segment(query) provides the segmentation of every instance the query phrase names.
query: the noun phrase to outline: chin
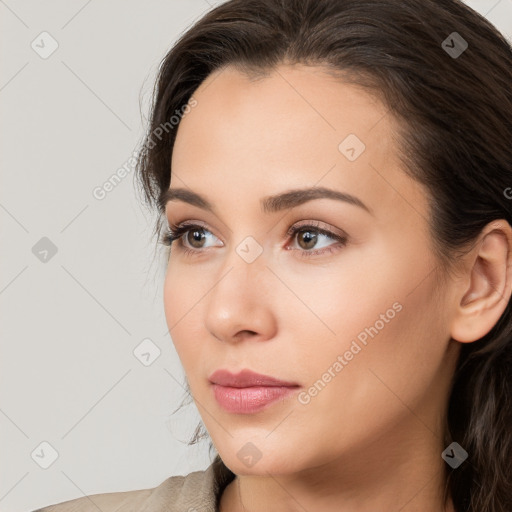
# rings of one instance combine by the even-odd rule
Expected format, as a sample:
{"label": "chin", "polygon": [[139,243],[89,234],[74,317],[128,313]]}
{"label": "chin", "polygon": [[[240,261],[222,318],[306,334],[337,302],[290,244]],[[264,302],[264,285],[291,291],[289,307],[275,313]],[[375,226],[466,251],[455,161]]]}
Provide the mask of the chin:
{"label": "chin", "polygon": [[262,447],[263,442],[259,443],[255,443],[248,441],[235,450],[225,450],[219,451],[220,456],[227,467],[233,472],[238,475],[246,476],[250,475],[257,476],[265,476],[269,473],[273,475],[283,475],[300,471],[301,467],[300,463],[297,459],[295,450],[288,453],[281,449],[268,446]]}

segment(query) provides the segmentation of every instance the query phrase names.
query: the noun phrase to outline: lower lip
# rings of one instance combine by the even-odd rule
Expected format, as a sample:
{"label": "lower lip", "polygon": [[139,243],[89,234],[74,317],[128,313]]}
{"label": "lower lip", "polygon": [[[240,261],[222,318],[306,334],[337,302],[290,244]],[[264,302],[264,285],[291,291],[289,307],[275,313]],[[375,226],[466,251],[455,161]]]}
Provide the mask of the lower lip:
{"label": "lower lip", "polygon": [[216,384],[212,384],[214,394],[217,401],[225,410],[232,413],[245,414],[255,413],[266,408],[271,404],[288,396],[296,392],[297,387],[260,386],[241,388],[236,388],[223,386]]}

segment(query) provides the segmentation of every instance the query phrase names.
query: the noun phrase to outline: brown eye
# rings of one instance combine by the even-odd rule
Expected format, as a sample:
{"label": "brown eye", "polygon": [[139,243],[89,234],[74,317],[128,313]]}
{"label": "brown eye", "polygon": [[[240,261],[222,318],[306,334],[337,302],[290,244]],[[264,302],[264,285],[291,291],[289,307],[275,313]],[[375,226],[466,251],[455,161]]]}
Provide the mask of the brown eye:
{"label": "brown eye", "polygon": [[206,251],[209,247],[206,243],[209,236],[216,238],[211,232],[211,231],[200,225],[189,222],[184,222],[179,225],[172,224],[171,222],[169,228],[162,238],[162,242],[166,245],[171,246],[177,241],[176,250],[181,251],[185,254],[189,255],[196,254],[200,254]]}
{"label": "brown eye", "polygon": [[325,255],[336,251],[341,248],[346,246],[348,240],[347,236],[336,234],[324,228],[320,227],[319,223],[312,220],[309,224],[290,227],[286,234],[292,239],[293,243],[297,247],[292,247],[300,257],[309,257]]}
{"label": "brown eye", "polygon": [[194,229],[190,229],[186,234],[187,242],[193,247],[199,249],[203,247],[201,242],[205,239],[204,228],[196,228]]}
{"label": "brown eye", "polygon": [[302,229],[297,231],[298,245],[303,249],[312,249],[316,244],[318,237],[318,235],[314,233],[314,231],[310,229]]}

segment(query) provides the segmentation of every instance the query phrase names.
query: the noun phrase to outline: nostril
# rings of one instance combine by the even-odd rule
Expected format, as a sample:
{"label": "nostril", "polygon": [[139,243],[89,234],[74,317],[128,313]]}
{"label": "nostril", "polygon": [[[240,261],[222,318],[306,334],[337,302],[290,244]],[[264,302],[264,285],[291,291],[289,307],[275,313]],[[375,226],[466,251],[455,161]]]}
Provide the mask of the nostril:
{"label": "nostril", "polygon": [[258,334],[254,331],[248,330],[243,330],[234,335],[235,340],[236,339],[240,338],[241,339],[248,336],[253,337],[251,336]]}

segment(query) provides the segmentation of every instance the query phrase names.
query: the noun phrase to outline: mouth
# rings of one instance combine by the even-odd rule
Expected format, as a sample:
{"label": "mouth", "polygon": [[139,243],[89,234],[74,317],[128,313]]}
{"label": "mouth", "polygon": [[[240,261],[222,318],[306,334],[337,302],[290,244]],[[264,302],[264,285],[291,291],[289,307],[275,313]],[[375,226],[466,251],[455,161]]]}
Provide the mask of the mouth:
{"label": "mouth", "polygon": [[236,374],[224,369],[220,369],[212,373],[209,378],[210,382],[217,385],[238,388],[244,388],[260,386],[271,387],[295,387],[300,385],[294,382],[289,382],[265,375],[256,373],[249,369],[245,369]]}
{"label": "mouth", "polygon": [[263,410],[280,400],[281,401],[295,393],[300,386],[299,384],[256,373],[248,369],[244,369],[236,375],[226,370],[216,370],[209,378],[215,398],[221,407],[230,413],[243,414],[252,414]]}

